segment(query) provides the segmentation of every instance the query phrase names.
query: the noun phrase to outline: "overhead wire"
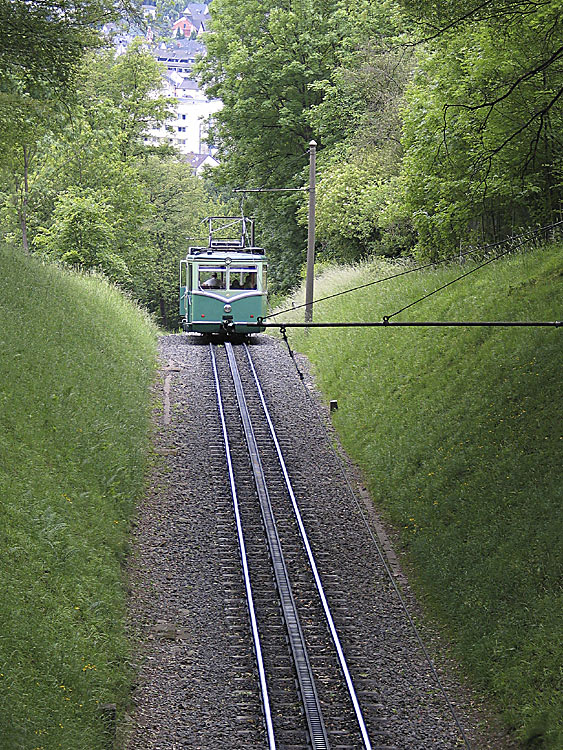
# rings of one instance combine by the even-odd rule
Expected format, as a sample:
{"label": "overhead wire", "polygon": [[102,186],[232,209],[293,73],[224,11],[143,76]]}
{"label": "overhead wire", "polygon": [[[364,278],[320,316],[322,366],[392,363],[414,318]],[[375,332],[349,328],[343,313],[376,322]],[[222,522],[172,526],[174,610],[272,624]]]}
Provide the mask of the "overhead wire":
{"label": "overhead wire", "polygon": [[[445,263],[461,259],[479,253],[485,253],[496,247],[525,238],[529,241],[538,235],[563,226],[563,220],[540,228],[522,233],[488,245],[452,255],[421,265],[410,268],[388,276],[313,300],[310,304],[313,305],[325,301],[409,274],[420,270],[424,270]],[[496,256],[455,280],[426,296],[430,296],[476,270],[522,246],[523,242],[521,243]],[[307,303],[305,303],[268,314],[261,319],[263,320],[306,307]],[[387,320],[427,297],[423,297],[389,316],[384,316]]]}
{"label": "overhead wire", "polygon": [[403,307],[390,315],[384,317],[384,321],[389,320],[393,317],[435,294],[450,286],[484,267],[489,264],[501,258],[519,248],[523,246],[524,242],[520,242],[518,245],[510,247],[506,250],[476,266],[471,270],[448,282],[429,293]]}
{"label": "overhead wire", "polygon": [[511,252],[517,248],[509,248],[509,249],[482,263],[467,272],[432,291],[424,295],[418,299],[406,305],[390,315],[384,316],[383,320],[389,320],[393,317],[417,304],[422,301],[428,298],[468,276],[487,265],[497,260]]}

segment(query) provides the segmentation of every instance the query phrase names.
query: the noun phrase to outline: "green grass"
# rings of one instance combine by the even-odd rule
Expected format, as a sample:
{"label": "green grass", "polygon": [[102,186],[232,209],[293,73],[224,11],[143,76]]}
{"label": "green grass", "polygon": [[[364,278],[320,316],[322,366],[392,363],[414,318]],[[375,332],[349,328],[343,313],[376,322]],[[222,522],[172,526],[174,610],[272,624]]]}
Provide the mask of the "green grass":
{"label": "green grass", "polygon": [[124,631],[125,587],[122,564],[126,554],[129,517],[143,485],[149,426],[149,388],[155,365],[156,329],[143,314],[114,289],[98,278],[80,276],[35,262],[0,247],[0,528],[0,746],[1,750],[38,749],[96,750],[108,747],[99,705],[112,702],[122,708],[130,686],[127,645]]}
{"label": "green grass", "polygon": [[[563,330],[551,328],[396,329],[313,330],[308,334],[290,331],[290,341],[312,359],[325,399],[338,399],[339,407],[333,418],[347,450],[364,470],[375,503],[398,530],[419,593],[429,613],[441,623],[467,673],[528,748],[563,748],[563,718],[561,689],[563,586],[561,488],[561,393]],[[489,266],[398,316],[395,320],[554,320],[561,317],[563,248],[558,246],[510,257]],[[420,272],[316,305],[315,320],[379,320],[463,272],[457,266],[439,270]],[[332,269],[317,282],[316,298],[390,273],[390,265],[380,264],[353,269]]]}

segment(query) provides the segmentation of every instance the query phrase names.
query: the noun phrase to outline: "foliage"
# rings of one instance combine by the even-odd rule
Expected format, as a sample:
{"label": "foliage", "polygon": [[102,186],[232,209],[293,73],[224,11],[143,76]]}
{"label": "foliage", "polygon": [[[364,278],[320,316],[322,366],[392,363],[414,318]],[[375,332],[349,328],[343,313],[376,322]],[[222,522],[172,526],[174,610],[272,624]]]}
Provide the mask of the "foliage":
{"label": "foliage", "polygon": [[[349,19],[344,7],[336,0],[323,3],[315,1],[289,6],[276,0],[260,3],[254,1],[214,0],[212,11],[212,32],[205,37],[207,53],[198,68],[200,78],[209,96],[222,98],[224,107],[216,115],[210,138],[217,147],[221,165],[213,176],[220,184],[232,187],[298,187],[303,184],[307,145],[314,135],[309,114],[323,99],[323,93],[314,83],[327,80],[344,52]],[[296,201],[285,196],[277,200],[270,197],[249,202],[251,212],[256,214],[259,226],[267,225],[267,248],[274,261],[274,280],[281,286],[294,282],[305,246],[305,233],[295,222]],[[293,265],[290,274],[287,261]]]}
{"label": "foliage", "polygon": [[86,269],[100,269],[110,279],[123,284],[130,280],[130,274],[125,263],[113,250],[116,240],[111,207],[98,192],[90,189],[82,190],[74,188],[58,195],[51,225],[37,235],[35,242],[47,255],[70,265]]}
{"label": "foliage", "polygon": [[145,197],[148,203],[148,211],[143,228],[152,249],[151,260],[142,274],[138,274],[136,286],[137,297],[150,311],[155,313],[160,323],[166,327],[175,328],[179,319],[178,308],[178,272],[180,258],[185,257],[189,237],[200,237],[202,217],[224,213],[221,204],[209,196],[202,180],[193,175],[189,164],[174,159],[162,160],[151,156],[140,169],[139,176],[143,183]]}
{"label": "foliage", "polygon": [[[412,576],[428,614],[438,620],[455,654],[493,708],[501,711],[507,727],[515,730],[516,738],[546,750],[560,748],[563,737],[560,671],[562,654],[560,615],[563,594],[560,434],[561,328],[362,329],[294,331],[291,344],[311,357],[325,399],[338,399],[339,408],[332,418],[348,453],[360,464],[376,505],[397,530]],[[420,304],[396,320],[555,320],[559,314],[556,302],[561,296],[562,244],[501,259]],[[412,274],[322,302],[314,306],[315,321],[379,320],[461,274],[458,266]],[[397,265],[380,260],[354,268],[333,268],[317,282],[316,297],[323,297],[392,274]],[[275,320],[302,318],[302,310]],[[302,302],[303,291],[292,301]]]}
{"label": "foliage", "polygon": [[561,216],[561,198],[563,145],[559,135],[563,121],[563,55],[557,52],[557,30],[563,21],[559,4],[546,2],[538,5],[522,16],[503,14],[461,25],[438,37],[426,51],[421,51],[419,71],[409,90],[405,110],[405,158],[403,170],[404,199],[419,233],[419,250],[428,255],[447,254],[462,241],[498,239],[523,226],[536,223],[548,224]]}
{"label": "foliage", "polygon": [[[213,31],[206,36],[207,52],[196,71],[208,94],[224,101],[209,134],[222,164],[212,177],[213,191],[229,197],[233,187],[297,188],[307,184],[307,143],[313,138],[318,142],[318,235],[321,257],[352,260],[375,254],[440,257],[468,243],[496,241],[527,225],[548,224],[562,217],[563,161],[563,53],[560,43],[563,14],[557,0],[486,2],[466,6],[458,0],[436,3],[423,0],[322,0],[287,5],[276,0],[213,0]],[[3,179],[3,214],[11,224],[2,233],[21,236],[24,249],[33,248],[37,233],[49,230],[58,194],[74,187],[95,191],[112,210],[117,255],[124,261],[142,297],[148,287],[149,266],[161,251],[145,230],[150,207],[143,204],[146,186],[140,177],[141,161],[160,150],[143,141],[146,128],[165,121],[169,104],[156,94],[161,81],[158,67],[139,39],[117,60],[109,50],[89,58],[78,77],[82,51],[96,43],[95,25],[114,16],[117,8],[101,0],[91,2],[42,0],[31,7],[45,44],[34,49],[22,4],[2,0],[0,8],[8,39],[0,55],[0,167]],[[306,218],[303,194],[245,195],[244,211],[257,217],[258,240],[270,252],[273,289],[287,289],[298,280],[305,254]],[[169,24],[184,8],[174,0],[158,0],[156,26]]]}
{"label": "foliage", "polygon": [[142,38],[136,38],[129,46],[125,54],[115,58],[112,50],[107,50],[90,58],[84,71],[83,84],[80,92],[83,105],[88,111],[89,117],[98,126],[108,123],[108,115],[124,161],[154,150],[144,143],[147,130],[163,123],[172,115],[172,102],[161,93],[163,69],[146,48]]}
{"label": "foliage", "polygon": [[[134,266],[147,249],[147,244],[139,230],[139,223],[145,215],[144,199],[134,161],[144,150],[142,126],[150,119],[159,120],[166,116],[167,109],[161,97],[146,99],[157,87],[161,75],[152,57],[134,44],[131,51],[116,61],[107,53],[88,60],[81,76],[81,86],[75,98],[72,118],[61,124],[58,133],[44,133],[41,144],[35,146],[35,167],[29,177],[27,203],[29,209],[28,226],[31,246],[63,261],[89,268],[96,267],[108,273],[113,280],[129,286],[131,281],[129,266]],[[71,247],[75,240],[79,245]]]}
{"label": "foliage", "polygon": [[152,23],[152,27],[158,34],[160,38],[169,39],[171,36],[171,27],[182,15],[187,3],[182,0],[157,0],[156,5],[156,13],[155,18]]}
{"label": "foliage", "polygon": [[[27,224],[31,248],[45,256],[86,269],[95,268],[132,293],[157,315],[163,325],[174,327],[177,321],[177,287],[178,259],[185,253],[186,237],[195,232],[194,222],[216,209],[217,203],[209,198],[202,182],[194,177],[190,165],[172,154],[171,150],[145,142],[145,131],[152,125],[165,121],[170,112],[170,100],[159,94],[162,71],[141,41],[134,41],[124,55],[115,58],[110,49],[88,57],[77,79],[71,118],[61,122],[57,133],[44,129],[40,145],[35,147],[26,196]],[[8,193],[4,204],[7,217],[11,213],[14,233],[18,226],[13,197]]]}
{"label": "foliage", "polygon": [[122,566],[127,550],[128,528],[136,497],[142,493],[150,422],[149,389],[154,373],[157,331],[145,315],[101,279],[60,270],[0,246],[0,291],[0,447],[0,584],[3,592],[0,607],[0,745],[5,749],[105,750],[108,740],[100,705],[116,703],[120,714],[126,709],[132,675],[128,660],[129,647],[125,635],[125,591]]}
{"label": "foliage", "polygon": [[24,252],[29,252],[28,229],[29,175],[33,156],[40,140],[46,132],[56,131],[68,106],[85,50],[100,46],[98,30],[104,22],[116,19],[120,12],[132,11],[133,3],[125,0],[116,3],[105,0],[37,0],[33,2],[23,2],[19,0],[0,0],[0,26],[2,30],[2,43],[0,47],[0,174],[6,186],[8,198],[17,214]]}
{"label": "foliage", "polygon": [[[105,0],[76,0],[69,2],[62,0],[38,0],[34,3],[9,0],[0,0],[0,26],[3,32],[0,50],[0,90],[19,91],[23,96],[41,88],[57,92],[65,89],[71,82],[79,64],[85,47],[96,43],[95,26],[115,17],[116,7]],[[37,39],[41,39],[41,44],[37,44]]]}
{"label": "foliage", "polygon": [[[214,177],[224,185],[294,187],[306,183],[306,166],[300,154],[311,136],[319,143],[318,230],[323,256],[350,259],[377,253],[392,255],[416,253],[432,257],[444,256],[465,243],[497,241],[525,226],[551,223],[561,217],[562,163],[563,53],[560,46],[562,16],[560,3],[550,0],[535,3],[513,0],[500,4],[488,2],[466,6],[456,0],[439,4],[416,0],[315,4],[290,7],[218,0],[213,6],[213,32],[207,39],[208,55],[200,64],[200,75],[210,94],[222,97],[226,107],[218,114],[212,138],[218,146],[222,165]],[[266,228],[275,265],[273,284],[284,287],[294,279],[303,257],[305,212],[293,198],[258,198],[249,202]]]}
{"label": "foliage", "polygon": [[60,100],[51,98],[55,95],[52,90],[42,87],[34,87],[33,95],[25,91],[24,85],[5,86],[0,82],[0,166],[0,178],[3,184],[5,199],[15,213],[22,238],[23,252],[29,252],[28,231],[28,206],[30,195],[30,174],[38,149],[38,143],[47,132],[56,130],[60,125],[62,118]]}

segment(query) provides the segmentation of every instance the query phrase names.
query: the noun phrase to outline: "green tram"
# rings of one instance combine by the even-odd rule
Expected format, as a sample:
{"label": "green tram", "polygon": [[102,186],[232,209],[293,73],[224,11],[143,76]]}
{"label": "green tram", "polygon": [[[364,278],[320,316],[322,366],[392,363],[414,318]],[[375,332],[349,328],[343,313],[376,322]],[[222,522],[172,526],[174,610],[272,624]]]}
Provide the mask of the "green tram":
{"label": "green tram", "polygon": [[[250,325],[266,315],[267,261],[263,250],[254,246],[254,220],[238,217],[208,217],[209,237],[207,247],[190,247],[187,256],[180,263],[180,312],[183,330],[190,332],[236,336],[263,331],[263,327]],[[240,234],[232,238],[233,227],[238,227]]]}

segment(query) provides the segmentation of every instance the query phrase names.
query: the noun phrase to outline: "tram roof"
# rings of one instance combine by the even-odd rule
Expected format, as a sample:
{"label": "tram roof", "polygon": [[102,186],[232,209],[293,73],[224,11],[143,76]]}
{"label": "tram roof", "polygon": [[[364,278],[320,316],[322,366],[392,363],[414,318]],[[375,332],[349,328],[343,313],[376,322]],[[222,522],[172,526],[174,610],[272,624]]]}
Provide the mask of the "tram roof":
{"label": "tram roof", "polygon": [[228,258],[233,262],[250,262],[264,259],[264,249],[255,247],[247,248],[244,252],[236,248],[227,248],[215,249],[207,247],[189,247],[187,258],[194,260],[221,262]]}

